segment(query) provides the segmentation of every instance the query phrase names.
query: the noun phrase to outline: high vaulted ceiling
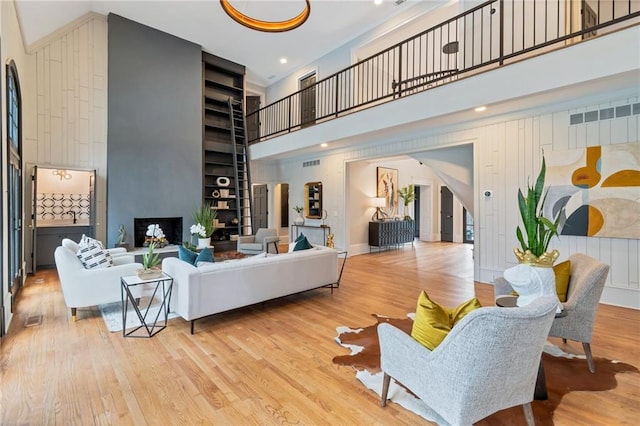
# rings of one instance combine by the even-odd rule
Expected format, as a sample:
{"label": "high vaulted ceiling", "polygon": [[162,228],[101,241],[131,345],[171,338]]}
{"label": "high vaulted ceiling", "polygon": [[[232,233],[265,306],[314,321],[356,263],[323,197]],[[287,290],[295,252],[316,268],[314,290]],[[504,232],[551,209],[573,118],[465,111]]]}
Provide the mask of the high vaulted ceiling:
{"label": "high vaulted ceiling", "polygon": [[[378,25],[386,22],[420,3],[442,3],[443,0],[417,1],[385,0],[379,5],[374,4],[374,0],[311,0],[311,14],[307,21],[300,27],[292,31],[281,33],[265,33],[246,28],[231,20],[222,9],[218,0],[125,0],[113,1],[73,0],[14,0],[23,35],[27,48],[56,30],[89,12],[94,12],[105,15],[113,13],[201,45],[203,50],[247,66],[247,80],[260,85],[267,86],[287,75],[297,68],[311,62]],[[304,6],[304,0],[230,0],[231,4],[241,12],[262,20],[284,20],[299,14]],[[280,64],[280,57],[288,58],[288,64]]]}

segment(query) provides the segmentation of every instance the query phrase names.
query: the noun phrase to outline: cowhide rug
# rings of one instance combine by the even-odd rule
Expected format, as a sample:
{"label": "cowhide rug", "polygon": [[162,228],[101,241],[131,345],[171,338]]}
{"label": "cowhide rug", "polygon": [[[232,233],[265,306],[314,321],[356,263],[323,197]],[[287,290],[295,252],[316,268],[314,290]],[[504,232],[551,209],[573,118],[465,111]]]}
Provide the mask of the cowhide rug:
{"label": "cowhide rug", "polygon": [[[619,373],[640,373],[640,370],[632,365],[602,358],[594,358],[596,372],[592,374],[588,372],[585,356],[566,353],[559,347],[547,342],[543,355],[546,381],[549,399],[545,401],[535,401],[532,405],[537,425],[553,425],[553,412],[567,393],[577,391],[601,391],[613,389],[617,386],[615,375]],[[339,365],[351,366],[357,370],[356,378],[380,397],[383,374],[380,369],[380,352],[376,326],[382,322],[387,322],[410,334],[413,322],[411,317],[399,319],[372,314],[377,323],[364,327],[336,327],[338,335],[335,339],[337,343],[351,350],[351,354],[335,356],[333,362]],[[445,425],[443,420],[424,403],[406,389],[392,380],[388,394],[390,400],[430,421]],[[505,412],[498,412],[479,423],[491,424],[507,421],[513,417],[505,417]]]}

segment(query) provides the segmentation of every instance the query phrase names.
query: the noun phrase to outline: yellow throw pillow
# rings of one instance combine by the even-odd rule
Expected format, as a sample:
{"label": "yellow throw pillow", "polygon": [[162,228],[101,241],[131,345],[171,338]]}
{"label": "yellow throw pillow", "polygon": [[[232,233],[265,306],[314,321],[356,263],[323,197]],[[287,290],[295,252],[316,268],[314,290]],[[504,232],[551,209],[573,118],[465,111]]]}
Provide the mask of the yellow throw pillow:
{"label": "yellow throw pillow", "polygon": [[412,327],[411,336],[420,343],[429,349],[434,350],[445,338],[449,332],[457,322],[461,320],[465,315],[481,306],[477,299],[473,298],[454,308],[443,307],[430,299],[424,290],[420,295],[417,303],[415,320]]}
{"label": "yellow throw pillow", "polygon": [[555,276],[556,284],[556,291],[558,298],[560,302],[567,302],[567,296],[568,288],[570,277],[570,273],[571,265],[569,260],[558,264],[553,267]]}

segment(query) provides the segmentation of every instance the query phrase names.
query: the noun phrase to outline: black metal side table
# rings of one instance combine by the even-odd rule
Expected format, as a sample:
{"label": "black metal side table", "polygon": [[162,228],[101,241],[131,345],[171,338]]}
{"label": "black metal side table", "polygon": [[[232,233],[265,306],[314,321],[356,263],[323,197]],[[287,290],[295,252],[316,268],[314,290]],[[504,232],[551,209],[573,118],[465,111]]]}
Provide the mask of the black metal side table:
{"label": "black metal side table", "polygon": [[[161,276],[157,278],[147,279],[142,279],[136,275],[121,277],[121,292],[123,312],[123,337],[129,337],[149,338],[166,328],[170,306],[170,301],[173,282],[173,278],[167,274],[163,272]],[[127,318],[130,304],[133,307],[140,324],[136,324],[127,331]],[[137,290],[132,292],[133,289]]]}

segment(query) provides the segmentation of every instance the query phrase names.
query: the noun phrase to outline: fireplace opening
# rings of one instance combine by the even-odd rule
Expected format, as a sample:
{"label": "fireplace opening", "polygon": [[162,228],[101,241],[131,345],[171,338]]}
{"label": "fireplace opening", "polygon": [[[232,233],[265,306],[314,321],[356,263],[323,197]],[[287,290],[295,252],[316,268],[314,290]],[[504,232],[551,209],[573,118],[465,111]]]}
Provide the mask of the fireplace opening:
{"label": "fireplace opening", "polygon": [[143,247],[145,240],[147,230],[149,225],[157,224],[162,230],[169,244],[182,244],[183,228],[183,221],[182,217],[166,217],[164,218],[134,218],[134,239],[135,247]]}

